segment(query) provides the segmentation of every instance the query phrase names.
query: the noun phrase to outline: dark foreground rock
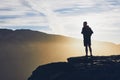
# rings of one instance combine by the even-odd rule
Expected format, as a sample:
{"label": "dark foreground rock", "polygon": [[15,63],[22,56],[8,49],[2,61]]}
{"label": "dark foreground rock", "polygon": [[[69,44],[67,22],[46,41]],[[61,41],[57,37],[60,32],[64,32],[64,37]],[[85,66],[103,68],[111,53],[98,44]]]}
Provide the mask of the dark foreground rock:
{"label": "dark foreground rock", "polygon": [[33,71],[32,75],[27,79],[30,80],[120,80],[120,56],[104,56],[98,57],[98,56],[96,57],[77,57],[67,58],[68,62],[63,62],[53,63],[41,66],[40,66],[34,71]]}

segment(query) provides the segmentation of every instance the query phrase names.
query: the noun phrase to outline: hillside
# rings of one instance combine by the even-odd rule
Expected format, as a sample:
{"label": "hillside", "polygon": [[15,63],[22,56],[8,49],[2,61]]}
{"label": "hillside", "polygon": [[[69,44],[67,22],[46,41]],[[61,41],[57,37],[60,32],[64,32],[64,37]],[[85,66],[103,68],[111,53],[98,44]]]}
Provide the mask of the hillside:
{"label": "hillside", "polygon": [[37,31],[35,31],[24,29],[17,30],[5,29],[0,29],[0,42],[3,42],[1,41],[6,42],[11,42],[15,43],[15,42],[19,43],[26,42],[38,42],[36,41],[41,42],[53,42],[57,41],[61,42],[65,41],[64,42],[66,41],[67,42],[72,40],[72,38],[66,37],[59,35],[54,35],[41,32]]}
{"label": "hillside", "polygon": [[[0,64],[1,62],[0,71],[0,76],[1,80],[26,80],[27,78],[31,73],[37,66],[53,62],[57,62],[66,61],[66,58],[73,56],[81,56],[85,55],[82,40],[76,39],[69,37],[59,35],[49,34],[37,31],[27,30],[16,30],[4,29],[0,29]],[[92,49],[93,47],[93,54],[96,55],[116,55],[120,54],[120,47],[117,45],[113,43],[103,42],[99,41],[95,41],[91,44],[93,44]]]}

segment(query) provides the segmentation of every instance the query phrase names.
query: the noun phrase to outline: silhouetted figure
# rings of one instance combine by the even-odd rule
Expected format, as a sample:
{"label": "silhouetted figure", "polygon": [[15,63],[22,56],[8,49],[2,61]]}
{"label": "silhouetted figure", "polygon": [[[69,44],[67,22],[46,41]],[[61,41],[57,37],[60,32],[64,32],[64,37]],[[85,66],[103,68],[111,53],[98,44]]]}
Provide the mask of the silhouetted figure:
{"label": "silhouetted figure", "polygon": [[91,36],[93,33],[92,29],[88,26],[86,21],[84,22],[83,23],[82,33],[81,31],[82,35],[83,33],[84,43],[86,54],[87,57],[88,55],[88,46],[89,48],[90,54],[92,57],[92,53],[91,42]]}

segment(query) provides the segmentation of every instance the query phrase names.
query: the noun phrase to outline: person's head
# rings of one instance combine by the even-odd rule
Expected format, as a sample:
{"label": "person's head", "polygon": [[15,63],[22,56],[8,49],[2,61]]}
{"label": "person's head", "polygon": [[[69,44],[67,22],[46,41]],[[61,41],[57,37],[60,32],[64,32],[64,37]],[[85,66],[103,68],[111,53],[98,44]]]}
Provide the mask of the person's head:
{"label": "person's head", "polygon": [[87,26],[87,22],[85,20],[83,23],[83,26]]}

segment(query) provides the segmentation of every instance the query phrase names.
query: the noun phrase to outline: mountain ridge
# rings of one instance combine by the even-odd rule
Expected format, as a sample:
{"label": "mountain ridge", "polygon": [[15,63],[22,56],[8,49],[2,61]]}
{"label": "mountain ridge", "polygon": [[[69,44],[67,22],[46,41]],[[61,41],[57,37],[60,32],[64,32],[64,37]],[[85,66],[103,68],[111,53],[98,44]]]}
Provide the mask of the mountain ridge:
{"label": "mountain ridge", "polygon": [[[5,41],[9,40],[9,42],[12,41],[14,42],[14,40],[21,40],[22,42],[26,41],[25,42],[29,41],[27,42],[32,41],[30,42],[36,41],[40,41],[44,42],[49,41],[59,41],[57,40],[61,41],[59,40],[64,41],[71,41],[69,40],[71,38],[72,39],[74,38],[65,36],[61,35],[53,34],[48,34],[43,32],[30,30],[28,29],[19,29],[15,30],[9,29],[0,29],[0,41],[3,41],[1,40]],[[66,38],[70,38],[68,39]]]}

